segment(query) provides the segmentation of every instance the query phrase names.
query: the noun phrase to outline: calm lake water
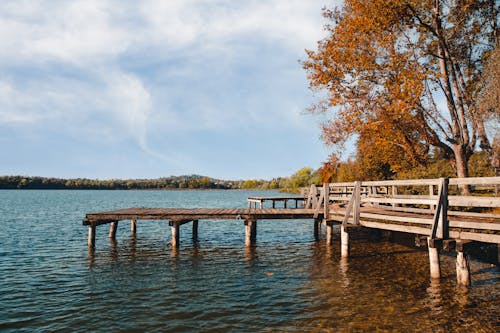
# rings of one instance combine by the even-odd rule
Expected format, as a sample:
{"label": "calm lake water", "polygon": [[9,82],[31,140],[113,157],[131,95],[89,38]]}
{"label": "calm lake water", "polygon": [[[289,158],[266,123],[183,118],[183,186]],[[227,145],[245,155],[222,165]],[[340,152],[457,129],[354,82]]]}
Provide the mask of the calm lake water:
{"label": "calm lake water", "polygon": [[116,243],[108,240],[108,226],[97,227],[96,251],[92,256],[87,249],[87,228],[80,224],[86,212],[132,207],[246,207],[246,197],[280,195],[276,192],[248,191],[0,191],[0,331],[46,332],[51,331],[82,332],[86,331],[211,332],[307,331],[320,332],[354,331],[461,332],[498,332],[500,328],[500,271],[498,266],[475,258],[471,259],[472,289],[468,292],[456,287],[454,255],[442,256],[443,279],[438,283],[430,283],[427,252],[398,244],[360,239],[353,241],[349,260],[340,260],[339,240],[331,248],[313,240],[313,222],[308,220],[258,221],[257,247],[247,249],[244,245],[243,221],[199,221],[199,243],[194,243],[190,235],[190,225],[181,226],[181,248],[177,250],[170,248],[170,229],[165,221],[139,221],[136,238],[131,237],[129,223],[120,222]]}

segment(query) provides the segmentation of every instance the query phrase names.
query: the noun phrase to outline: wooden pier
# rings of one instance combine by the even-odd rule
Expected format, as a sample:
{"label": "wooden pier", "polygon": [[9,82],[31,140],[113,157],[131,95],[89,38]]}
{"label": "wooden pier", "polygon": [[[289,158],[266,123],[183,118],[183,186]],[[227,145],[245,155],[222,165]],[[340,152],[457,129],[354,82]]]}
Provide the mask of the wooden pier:
{"label": "wooden pier", "polygon": [[256,239],[256,234],[257,220],[292,219],[314,219],[314,231],[317,238],[319,224],[325,217],[313,209],[251,209],[247,208],[237,209],[227,208],[223,209],[217,208],[195,208],[191,209],[183,208],[129,208],[113,211],[86,214],[83,224],[89,227],[88,246],[93,249],[95,245],[96,227],[103,224],[110,224],[110,230],[109,237],[113,239],[115,238],[118,221],[131,220],[131,230],[136,231],[136,220],[168,220],[171,227],[172,236],[171,241],[173,247],[179,247],[180,226],[187,223],[192,222],[193,227],[192,229],[193,237],[197,238],[198,232],[198,220],[243,220],[245,227],[245,244],[248,246],[255,243]]}
{"label": "wooden pier", "polygon": [[[454,249],[457,253],[457,281],[459,285],[470,286],[470,272],[466,254],[467,248],[472,242],[481,242],[497,244],[500,258],[500,197],[497,197],[497,189],[500,184],[500,177],[483,177],[481,178],[408,180],[396,181],[375,181],[325,184],[319,187],[314,185],[304,193],[304,197],[248,197],[248,208],[233,209],[205,208],[184,209],[172,208],[130,208],[112,211],[87,214],[83,224],[89,227],[88,245],[92,250],[95,246],[96,227],[103,224],[110,224],[109,238],[114,239],[119,221],[131,220],[131,233],[136,233],[136,220],[167,220],[171,228],[171,243],[174,248],[179,246],[180,226],[191,222],[193,238],[198,236],[198,220],[242,220],[245,227],[245,245],[250,246],[256,242],[257,230],[257,220],[292,219],[312,219],[314,223],[314,238],[319,241],[319,227],[322,223],[326,228],[326,244],[333,244],[334,225],[338,225],[340,230],[341,257],[348,257],[350,253],[349,234],[353,228],[365,228],[415,234],[416,243],[428,247],[431,278],[440,278],[440,251]],[[470,186],[472,195],[460,196],[460,189],[464,186]],[[286,203],[290,200],[295,200],[295,208],[287,208]],[[264,208],[265,201],[270,201],[273,208]],[[277,202],[281,202],[285,208],[274,208]]]}
{"label": "wooden pier", "polygon": [[[388,181],[374,181],[325,184],[321,187],[312,186],[309,192],[306,208],[323,206],[323,216],[327,216],[323,222],[327,228],[327,243],[332,244],[333,225],[340,226],[341,249],[341,257],[350,256],[349,230],[353,228],[365,228],[410,233],[415,235],[416,243],[428,247],[431,278],[440,278],[441,274],[439,256],[441,251],[453,249],[457,252],[457,281],[459,285],[470,286],[470,272],[466,252],[469,245],[474,241],[496,244],[498,248],[498,259],[500,263],[500,197],[497,197],[497,188],[500,183],[500,177],[483,177],[479,178],[467,178]],[[471,187],[471,195],[465,196],[460,195],[460,188],[465,186]]]}
{"label": "wooden pier", "polygon": [[304,207],[306,198],[302,197],[295,196],[293,197],[248,197],[247,200],[248,204],[248,208],[252,208],[252,205],[254,206],[253,208],[264,208],[265,201],[270,201],[272,208],[276,208],[276,203],[281,203],[282,208],[288,208],[288,202],[290,201],[294,202],[295,208],[299,208],[299,204],[300,202],[300,207]]}

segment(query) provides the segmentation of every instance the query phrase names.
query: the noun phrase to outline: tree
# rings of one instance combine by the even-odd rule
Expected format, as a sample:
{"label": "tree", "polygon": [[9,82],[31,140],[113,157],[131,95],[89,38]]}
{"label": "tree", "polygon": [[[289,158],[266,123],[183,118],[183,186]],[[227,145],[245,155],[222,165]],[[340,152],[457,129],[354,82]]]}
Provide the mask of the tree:
{"label": "tree", "polygon": [[481,113],[486,117],[493,120],[496,124],[496,128],[494,128],[495,135],[491,149],[485,149],[491,164],[498,171],[500,168],[500,135],[499,131],[500,117],[500,45],[497,43],[496,47],[491,53],[487,55],[487,59],[483,74],[483,78],[481,82],[481,87],[478,100],[478,107]]}
{"label": "tree", "polygon": [[308,75],[311,89],[327,91],[327,97],[311,108],[312,112],[333,112],[333,117],[323,125],[323,140],[340,151],[348,138],[375,133],[381,140],[375,143],[384,151],[391,151],[391,147],[399,147],[399,156],[406,156],[416,163],[423,163],[430,149],[439,150],[443,157],[454,163],[458,177],[468,177],[467,161],[478,144],[484,151],[492,148],[484,125],[490,118],[474,103],[481,88],[480,82],[487,54],[490,54],[497,40],[497,8],[495,0],[371,0],[345,0],[342,7],[331,10],[324,9],[324,16],[333,23],[325,27],[329,35],[319,42],[317,51],[307,51],[308,59],[302,64]]}

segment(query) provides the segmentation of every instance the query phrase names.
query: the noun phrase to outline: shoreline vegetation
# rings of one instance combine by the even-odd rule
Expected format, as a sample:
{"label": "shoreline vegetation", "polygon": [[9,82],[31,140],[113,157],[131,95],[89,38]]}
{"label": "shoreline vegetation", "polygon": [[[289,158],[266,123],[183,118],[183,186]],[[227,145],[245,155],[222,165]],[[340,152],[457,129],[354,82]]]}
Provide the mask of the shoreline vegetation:
{"label": "shoreline vegetation", "polygon": [[16,175],[14,176],[0,176],[0,189],[44,189],[51,190],[55,189],[78,190],[178,190],[201,189],[223,189],[227,190],[236,189],[258,189],[263,190],[274,189],[286,192],[297,193],[303,187],[313,183],[319,183],[319,177],[318,172],[306,167],[299,170],[290,177],[280,177],[269,180],[254,179],[248,180],[224,180],[198,175],[193,175],[173,176],[151,179],[113,179],[105,180],[82,178],[70,178],[72,179],[60,178]]}
{"label": "shoreline vegetation", "polygon": [[[310,186],[312,184],[319,185],[323,183],[373,180],[424,179],[445,177],[450,178],[456,177],[456,171],[450,162],[437,156],[428,159],[425,166],[420,165],[396,173],[390,164],[383,164],[367,165],[361,157],[355,155],[354,158],[333,165],[327,161],[317,170],[307,167],[301,168],[289,177],[279,177],[268,180],[259,179],[237,180],[224,180],[195,174],[178,176],[173,176],[150,179],[108,179],[104,180],[84,178],[59,178],[34,176],[12,175],[0,176],[0,190],[21,189],[56,189],[79,190],[180,190],[203,189],[245,190],[249,189],[262,190],[276,190],[289,193],[299,193],[301,188]],[[469,177],[485,177],[498,175],[499,169],[492,166],[485,152],[475,152],[468,161]]]}

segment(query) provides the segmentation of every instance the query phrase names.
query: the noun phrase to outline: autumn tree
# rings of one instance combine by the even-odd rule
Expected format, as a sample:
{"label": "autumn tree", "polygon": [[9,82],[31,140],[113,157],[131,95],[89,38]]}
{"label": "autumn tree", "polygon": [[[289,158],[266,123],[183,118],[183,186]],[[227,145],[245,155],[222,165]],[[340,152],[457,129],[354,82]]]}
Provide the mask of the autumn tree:
{"label": "autumn tree", "polygon": [[496,126],[492,132],[496,133],[491,150],[486,149],[491,163],[498,173],[500,170],[500,134],[499,130],[500,124],[500,46],[497,39],[497,45],[488,55],[481,82],[481,87],[477,103],[480,111],[486,118],[492,119]]}
{"label": "autumn tree", "polygon": [[397,152],[417,163],[425,161],[430,149],[439,150],[442,156],[454,163],[458,177],[468,177],[467,161],[478,145],[485,150],[492,149],[485,125],[489,119],[475,102],[481,89],[480,84],[486,55],[492,52],[497,36],[497,6],[494,0],[473,1],[469,0],[371,0],[345,0],[343,6],[332,10],[324,9],[324,15],[331,23],[325,26],[329,36],[318,42],[317,51],[307,51],[308,59],[302,64],[309,76],[310,88],[326,91],[326,98],[311,108],[311,112],[332,112],[330,120],[324,123],[322,136],[325,142],[341,151],[346,140],[354,136],[371,140],[383,152]]}

